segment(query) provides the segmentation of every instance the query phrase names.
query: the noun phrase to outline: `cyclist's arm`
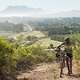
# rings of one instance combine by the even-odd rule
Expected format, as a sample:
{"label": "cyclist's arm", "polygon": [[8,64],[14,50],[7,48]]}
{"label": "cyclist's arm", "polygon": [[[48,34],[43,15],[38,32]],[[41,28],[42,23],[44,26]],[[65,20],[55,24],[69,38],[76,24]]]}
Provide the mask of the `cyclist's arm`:
{"label": "cyclist's arm", "polygon": [[63,45],[65,45],[64,41],[63,43],[58,46],[57,48],[59,48]]}

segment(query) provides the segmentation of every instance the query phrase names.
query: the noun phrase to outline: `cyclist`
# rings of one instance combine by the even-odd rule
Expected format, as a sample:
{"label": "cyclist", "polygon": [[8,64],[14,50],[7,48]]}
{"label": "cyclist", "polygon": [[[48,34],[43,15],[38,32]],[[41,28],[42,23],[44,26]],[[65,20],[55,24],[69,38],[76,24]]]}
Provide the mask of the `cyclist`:
{"label": "cyclist", "polygon": [[63,43],[57,47],[61,47],[63,44],[65,46],[66,54],[67,58],[66,56],[66,62],[68,71],[68,75],[71,75],[72,73],[72,65],[73,53],[72,55],[73,51],[73,47],[74,43],[73,41],[72,43],[70,38],[65,38]]}

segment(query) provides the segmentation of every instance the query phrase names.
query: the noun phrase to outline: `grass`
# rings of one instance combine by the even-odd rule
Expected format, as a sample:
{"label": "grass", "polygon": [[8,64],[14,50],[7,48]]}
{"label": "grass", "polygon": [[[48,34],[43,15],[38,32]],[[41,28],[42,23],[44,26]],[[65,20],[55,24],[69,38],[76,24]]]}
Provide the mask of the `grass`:
{"label": "grass", "polygon": [[40,46],[47,47],[51,44],[53,44],[54,48],[55,47],[61,44],[61,42],[53,40],[50,40],[50,38],[43,38],[45,39],[41,39],[37,42],[32,45],[33,46],[42,45]]}
{"label": "grass", "polygon": [[55,47],[61,44],[61,42],[53,40],[52,40],[49,38],[43,38],[41,37],[45,37],[45,34],[41,33],[43,32],[38,31],[34,31],[30,33],[25,34],[27,35],[25,36],[36,36],[37,38],[41,38],[43,39],[40,39],[35,43],[32,45],[30,46],[35,46],[39,45],[43,47],[47,47],[46,48],[51,44],[53,44],[54,48]]}
{"label": "grass", "polygon": [[[47,47],[51,44],[53,44],[54,47],[59,45],[60,43],[61,45],[61,42],[53,40],[50,40],[50,38],[44,38],[42,37],[46,37],[45,34],[39,31],[34,31],[30,32],[21,32],[20,34],[16,34],[15,32],[15,34],[11,33],[0,33],[0,35],[5,35],[6,37],[6,34],[10,36],[10,37],[19,36],[21,33],[23,35],[23,39],[24,39],[28,36],[36,36],[39,40],[35,43],[32,45],[30,46],[35,46],[39,45],[45,47]],[[40,40],[40,38],[41,38],[41,39]]]}
{"label": "grass", "polygon": [[6,32],[0,32],[0,37],[7,37],[11,38],[16,36],[17,34],[18,36],[18,33]]}
{"label": "grass", "polygon": [[33,31],[31,32],[23,34],[26,36],[24,37],[29,36],[37,36],[35,37],[40,38],[45,37],[45,35],[39,31]]}

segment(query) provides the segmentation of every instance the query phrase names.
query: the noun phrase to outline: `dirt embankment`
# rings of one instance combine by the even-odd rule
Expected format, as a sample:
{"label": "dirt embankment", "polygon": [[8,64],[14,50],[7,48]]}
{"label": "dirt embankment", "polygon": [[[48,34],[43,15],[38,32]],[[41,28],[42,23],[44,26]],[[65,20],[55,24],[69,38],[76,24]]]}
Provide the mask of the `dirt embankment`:
{"label": "dirt embankment", "polygon": [[68,76],[67,74],[67,70],[65,66],[64,71],[63,78],[60,78],[59,75],[60,69],[59,67],[58,69],[59,65],[58,63],[45,63],[39,64],[35,67],[34,68],[34,69],[27,72],[20,72],[19,76],[18,74],[17,77],[18,79],[21,80],[80,80],[80,78],[78,74],[77,73],[77,66],[76,62],[73,62],[73,75],[72,76]]}

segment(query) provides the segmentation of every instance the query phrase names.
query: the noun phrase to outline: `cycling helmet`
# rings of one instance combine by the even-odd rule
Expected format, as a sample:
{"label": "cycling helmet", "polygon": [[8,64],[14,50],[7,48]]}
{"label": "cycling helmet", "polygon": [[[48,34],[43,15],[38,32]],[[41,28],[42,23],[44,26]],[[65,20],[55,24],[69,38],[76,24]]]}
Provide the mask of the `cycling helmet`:
{"label": "cycling helmet", "polygon": [[70,43],[70,38],[65,38],[64,41],[66,43]]}

